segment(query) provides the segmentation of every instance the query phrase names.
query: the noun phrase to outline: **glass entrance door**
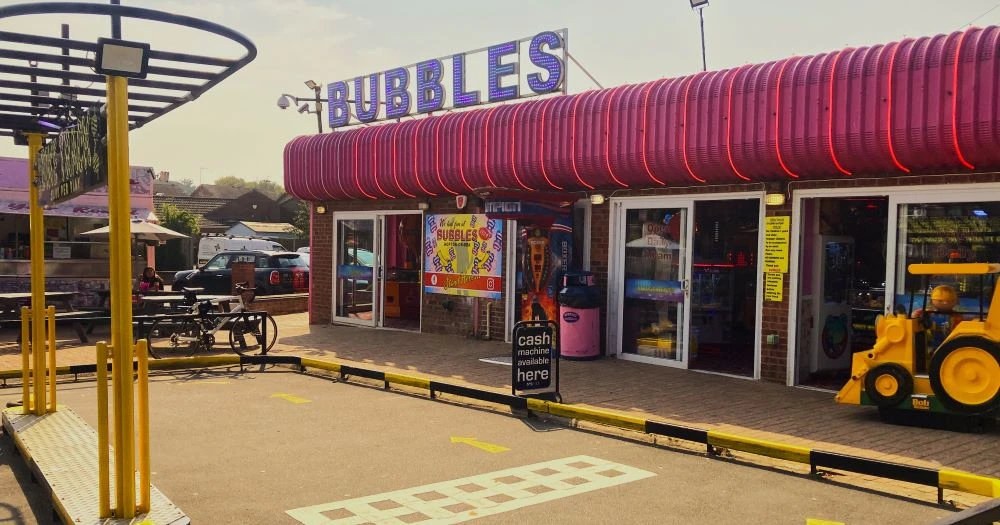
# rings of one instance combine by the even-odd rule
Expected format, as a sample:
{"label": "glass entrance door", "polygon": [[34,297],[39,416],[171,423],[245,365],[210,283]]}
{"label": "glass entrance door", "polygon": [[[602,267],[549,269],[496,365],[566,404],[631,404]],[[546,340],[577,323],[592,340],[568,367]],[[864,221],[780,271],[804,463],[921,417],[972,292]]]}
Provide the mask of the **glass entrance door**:
{"label": "glass entrance door", "polygon": [[690,307],[689,302],[689,226],[690,206],[655,207],[632,202],[617,204],[617,242],[619,254],[616,290],[618,303],[618,342],[621,357],[682,367],[687,367],[688,353]]}
{"label": "glass entrance door", "polygon": [[375,327],[378,318],[376,304],[379,286],[376,279],[377,255],[377,235],[376,220],[374,216],[347,216],[336,219],[335,259],[335,287],[334,316],[338,321]]}

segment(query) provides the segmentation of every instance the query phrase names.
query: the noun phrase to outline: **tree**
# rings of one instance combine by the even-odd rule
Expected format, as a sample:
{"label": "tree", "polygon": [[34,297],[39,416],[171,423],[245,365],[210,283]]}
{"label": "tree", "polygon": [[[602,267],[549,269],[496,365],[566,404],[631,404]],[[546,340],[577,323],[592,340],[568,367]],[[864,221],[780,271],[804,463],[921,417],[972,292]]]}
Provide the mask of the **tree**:
{"label": "tree", "polygon": [[191,178],[186,178],[178,181],[177,180],[178,184],[182,185],[184,189],[185,193],[189,195],[195,188],[194,182]]}
{"label": "tree", "polygon": [[294,212],[291,219],[291,223],[296,229],[300,239],[309,239],[310,231],[310,209],[309,204],[303,201],[299,201],[297,208]]}
{"label": "tree", "polygon": [[157,264],[163,270],[179,270],[188,268],[191,263],[188,256],[191,250],[184,247],[190,247],[192,242],[196,243],[200,230],[198,223],[200,216],[179,208],[172,204],[164,204],[159,213],[160,225],[170,229],[188,235],[189,239],[176,239],[168,240],[165,245],[157,246],[156,251]]}
{"label": "tree", "polygon": [[260,180],[251,183],[254,189],[256,189],[274,199],[276,199],[285,193],[283,186],[270,180]]}
{"label": "tree", "polygon": [[269,180],[248,181],[240,177],[229,175],[216,179],[215,184],[220,186],[224,186],[242,188],[249,190],[255,189],[274,199],[276,199],[284,193],[283,186],[273,181]]}

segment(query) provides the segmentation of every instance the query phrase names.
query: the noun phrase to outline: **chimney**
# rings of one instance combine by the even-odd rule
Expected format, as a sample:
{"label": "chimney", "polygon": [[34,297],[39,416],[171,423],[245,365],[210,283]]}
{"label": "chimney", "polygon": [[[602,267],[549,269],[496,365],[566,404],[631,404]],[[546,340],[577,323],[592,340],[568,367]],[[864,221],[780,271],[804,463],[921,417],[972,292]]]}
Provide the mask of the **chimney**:
{"label": "chimney", "polygon": [[162,182],[169,182],[170,174],[170,172],[166,171],[160,171],[158,175],[158,179]]}

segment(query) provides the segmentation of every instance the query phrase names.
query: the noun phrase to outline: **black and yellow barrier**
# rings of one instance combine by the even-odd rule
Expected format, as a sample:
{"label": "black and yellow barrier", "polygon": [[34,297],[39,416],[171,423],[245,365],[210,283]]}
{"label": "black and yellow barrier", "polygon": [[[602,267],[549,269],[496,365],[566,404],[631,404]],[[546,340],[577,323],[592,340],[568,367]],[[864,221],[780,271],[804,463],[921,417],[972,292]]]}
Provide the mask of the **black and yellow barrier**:
{"label": "black and yellow barrier", "polygon": [[[1000,499],[1000,479],[955,470],[920,467],[824,451],[762,439],[662,422],[611,411],[512,395],[480,388],[452,384],[409,375],[382,371],[317,359],[286,355],[274,356],[254,356],[222,355],[149,361],[149,370],[169,370],[234,365],[290,365],[304,371],[311,369],[334,373],[344,380],[357,377],[383,382],[386,387],[397,385],[427,390],[431,399],[442,393],[507,406],[512,410],[529,411],[596,423],[706,445],[709,455],[717,455],[720,449],[728,449],[808,465],[815,475],[820,467],[912,483],[937,488],[939,501],[943,501],[944,489]],[[72,365],[58,368],[57,375],[95,373],[96,365]],[[5,380],[20,377],[20,371],[0,371],[0,377]]]}

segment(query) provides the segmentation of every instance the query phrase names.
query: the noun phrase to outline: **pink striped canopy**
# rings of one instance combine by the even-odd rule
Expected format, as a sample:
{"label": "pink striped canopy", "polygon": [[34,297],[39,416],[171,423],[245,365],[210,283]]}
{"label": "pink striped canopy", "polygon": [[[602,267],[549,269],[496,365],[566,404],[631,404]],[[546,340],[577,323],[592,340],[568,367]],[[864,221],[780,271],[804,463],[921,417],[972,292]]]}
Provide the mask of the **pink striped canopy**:
{"label": "pink striped canopy", "polygon": [[388,199],[466,194],[478,188],[507,188],[541,191],[570,191],[661,187],[767,181],[983,171],[1000,168],[1000,28],[990,27],[822,54],[607,89],[296,138],[285,149],[285,187],[293,196],[308,200],[347,199]]}

